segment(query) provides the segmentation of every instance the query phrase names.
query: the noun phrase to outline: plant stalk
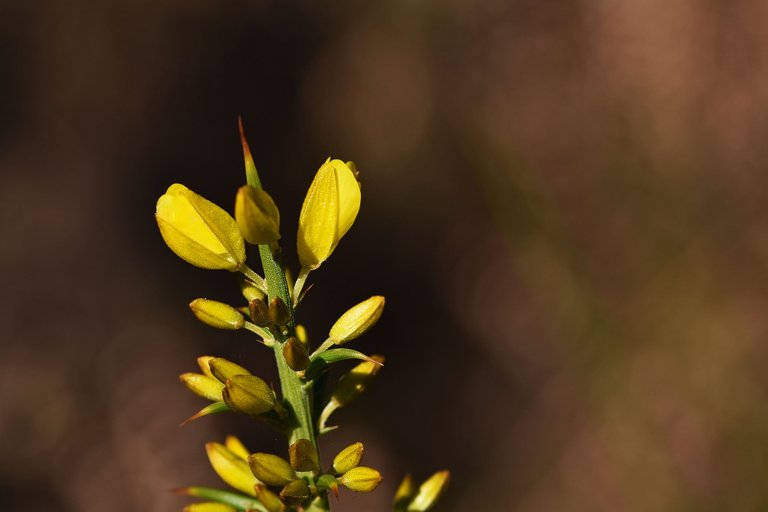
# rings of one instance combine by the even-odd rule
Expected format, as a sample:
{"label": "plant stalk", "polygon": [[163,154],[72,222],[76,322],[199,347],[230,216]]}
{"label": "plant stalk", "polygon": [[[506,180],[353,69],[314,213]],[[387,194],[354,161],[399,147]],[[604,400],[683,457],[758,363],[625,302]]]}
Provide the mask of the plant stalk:
{"label": "plant stalk", "polygon": [[[275,343],[273,347],[280,380],[282,396],[295,421],[288,440],[289,446],[300,439],[309,439],[319,453],[319,448],[312,418],[312,386],[304,387],[298,375],[287,365],[282,350],[285,339],[278,331]],[[267,293],[269,302],[278,297],[286,304],[290,317],[288,324],[289,336],[294,334],[295,323],[293,303],[287,282],[282,267],[276,258],[272,247],[267,244],[258,246],[266,283]],[[313,509],[320,511],[330,511],[330,506],[327,495],[321,498],[320,503],[313,503]],[[247,181],[250,186],[261,189],[261,185],[257,173],[247,173]]]}

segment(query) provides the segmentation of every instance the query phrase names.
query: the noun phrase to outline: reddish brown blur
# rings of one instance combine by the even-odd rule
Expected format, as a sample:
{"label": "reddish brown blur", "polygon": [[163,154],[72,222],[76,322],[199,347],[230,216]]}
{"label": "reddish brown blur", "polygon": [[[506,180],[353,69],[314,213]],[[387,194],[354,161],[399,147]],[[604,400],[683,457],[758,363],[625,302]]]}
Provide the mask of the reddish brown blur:
{"label": "reddish brown blur", "polygon": [[316,284],[299,314],[316,340],[346,308],[375,293],[388,297],[383,320],[354,347],[387,356],[387,365],[366,400],[334,417],[341,427],[322,444],[325,463],[343,446],[358,439],[367,446],[364,462],[383,472],[384,484],[371,496],[344,492],[335,511],[386,511],[396,484],[407,470],[420,479],[441,468],[452,469],[451,487],[438,510],[542,512],[756,511],[768,509],[768,171],[768,4],[761,2],[660,2],[471,0],[367,2],[176,1],[10,0],[0,4],[0,192],[3,306],[0,310],[0,509],[29,512],[169,512],[187,503],[167,490],[189,484],[217,484],[202,446],[233,431],[253,450],[284,451],[283,441],[269,429],[234,416],[208,417],[179,429],[178,424],[203,405],[176,380],[202,353],[236,358],[269,381],[276,382],[269,355],[245,334],[216,331],[196,322],[185,305],[196,296],[235,301],[238,293],[229,273],[198,270],[177,259],[163,244],[153,220],[154,202],[170,183],[180,181],[230,210],[243,175],[235,118],[242,113],[261,178],[282,211],[285,252],[294,264],[296,217],[311,176],[327,156],[356,160],[364,184],[362,213],[333,256],[310,280]]}

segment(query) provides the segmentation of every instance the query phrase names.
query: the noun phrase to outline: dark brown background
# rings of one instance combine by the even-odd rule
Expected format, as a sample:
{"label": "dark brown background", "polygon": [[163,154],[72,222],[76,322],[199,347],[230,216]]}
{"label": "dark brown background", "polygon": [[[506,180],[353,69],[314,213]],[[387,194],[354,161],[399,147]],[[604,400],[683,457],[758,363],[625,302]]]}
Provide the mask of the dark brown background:
{"label": "dark brown background", "polygon": [[293,260],[297,212],[312,175],[327,155],[355,160],[363,173],[363,207],[356,224],[320,271],[301,317],[317,338],[344,309],[373,293],[389,299],[380,325],[354,347],[388,356],[388,365],[365,401],[335,416],[342,427],[323,444],[326,458],[345,443],[360,439],[368,447],[365,462],[384,471],[384,485],[371,496],[345,494],[337,510],[386,511],[395,485],[407,470],[424,479],[432,470],[451,468],[453,482],[440,510],[589,511],[755,511],[768,509],[768,353],[767,342],[768,180],[768,6],[765,2],[607,1],[548,2],[489,0],[358,2],[0,0],[0,186],[2,287],[0,377],[0,509],[16,511],[179,511],[186,501],[165,491],[179,485],[217,482],[203,455],[203,443],[236,431],[255,450],[282,451],[282,440],[239,417],[209,418],[179,429],[178,422],[203,404],[180,387],[175,375],[193,369],[196,355],[207,353],[238,358],[265,378],[275,380],[270,357],[244,334],[215,331],[195,322],[185,305],[197,295],[235,301],[237,293],[229,273],[199,270],[183,263],[163,245],[153,220],[154,202],[170,183],[180,181],[229,209],[244,175],[234,121],[242,113],[263,180],[282,210],[285,253]]}

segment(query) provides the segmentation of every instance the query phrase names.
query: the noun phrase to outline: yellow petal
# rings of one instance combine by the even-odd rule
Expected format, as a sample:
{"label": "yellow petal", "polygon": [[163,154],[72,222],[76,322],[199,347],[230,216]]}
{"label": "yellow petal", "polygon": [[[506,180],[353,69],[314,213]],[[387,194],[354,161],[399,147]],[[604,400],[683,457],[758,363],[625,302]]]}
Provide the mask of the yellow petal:
{"label": "yellow petal", "polygon": [[360,464],[364,450],[363,443],[357,442],[348,446],[336,455],[332,463],[332,467],[337,474],[343,474],[356,467]]}
{"label": "yellow petal", "polygon": [[338,240],[344,236],[353,224],[359,211],[361,202],[361,192],[359,184],[352,169],[345,163],[340,160],[332,160],[330,163],[334,168],[337,177],[339,198],[339,205]]}
{"label": "yellow petal", "polygon": [[238,225],[245,239],[253,245],[268,244],[280,239],[279,226],[280,218],[278,209],[273,200],[265,191],[246,185],[238,190],[235,205],[235,217]]}
{"label": "yellow petal", "polygon": [[393,502],[395,512],[404,512],[409,503],[411,502],[417,493],[417,489],[411,475],[407,474],[401,482],[396,491]]}
{"label": "yellow petal", "polygon": [[372,468],[362,466],[358,466],[349,470],[339,478],[339,482],[350,490],[363,493],[372,492],[379,484],[383,480],[379,471]]}
{"label": "yellow petal", "polygon": [[373,296],[368,299],[354,306],[344,313],[335,323],[330,330],[329,336],[335,343],[339,345],[356,338],[362,335],[376,323],[382,314],[385,302],[384,296]]}
{"label": "yellow petal", "polygon": [[353,171],[346,163],[337,159],[329,159],[319,169],[311,185],[303,204],[299,221],[299,230],[297,242],[300,262],[307,269],[315,269],[330,256],[340,240],[351,227],[359,211],[361,199],[360,187]]}
{"label": "yellow petal", "polygon": [[239,311],[228,304],[203,298],[198,298],[191,302],[189,306],[195,316],[201,321],[209,326],[222,329],[235,330],[242,328],[244,324],[244,317]]}
{"label": "yellow petal", "polygon": [[274,394],[268,384],[258,377],[251,375],[235,375],[226,380],[225,387],[222,391],[222,395],[225,402],[233,411],[254,415],[262,414],[271,410],[275,407],[275,399]]}
{"label": "yellow petal", "polygon": [[187,505],[183,510],[183,512],[237,512],[237,509],[229,505],[215,502],[203,502]]}
{"label": "yellow petal", "polygon": [[237,455],[242,459],[247,462],[250,453],[240,439],[235,436],[230,435],[225,438],[225,446],[232,452]]}
{"label": "yellow petal", "polygon": [[297,241],[297,246],[300,262],[303,267],[310,269],[317,269],[330,255],[338,241],[339,202],[338,184],[334,167],[327,162],[318,171],[305,198],[300,214]]}
{"label": "yellow petal", "polygon": [[219,401],[223,400],[222,396],[223,384],[214,378],[201,374],[188,372],[180,375],[180,380],[194,393],[204,398],[214,401]]}
{"label": "yellow petal", "polygon": [[447,487],[450,476],[449,471],[441,471],[434,474],[420,486],[418,493],[408,507],[407,512],[425,512],[433,508],[441,495]]}
{"label": "yellow petal", "polygon": [[381,365],[384,361],[384,356],[374,355],[370,358],[374,361],[366,361],[359,364],[352,369],[341,378],[337,384],[332,394],[332,402],[335,402],[339,407],[343,407],[354,400],[362,394],[375,377],[382,367]]}
{"label": "yellow petal", "polygon": [[245,248],[242,236],[234,219],[221,208],[191,191],[181,184],[174,184],[157,200],[156,217],[164,241],[179,257],[192,264],[202,268],[236,270],[245,262]]}
{"label": "yellow petal", "polygon": [[219,443],[212,442],[206,444],[206,450],[212,467],[222,480],[234,488],[251,496],[256,496],[254,487],[259,482],[250,470],[248,463],[223,445]]}
{"label": "yellow petal", "polygon": [[252,472],[256,475],[258,479],[268,485],[277,487],[286,485],[296,478],[295,472],[287,460],[273,454],[259,452],[252,454],[249,458],[249,464]]}
{"label": "yellow petal", "polygon": [[209,364],[212,359],[215,359],[211,356],[198,356],[197,361],[198,365],[203,373],[208,377],[215,378],[212,372]]}

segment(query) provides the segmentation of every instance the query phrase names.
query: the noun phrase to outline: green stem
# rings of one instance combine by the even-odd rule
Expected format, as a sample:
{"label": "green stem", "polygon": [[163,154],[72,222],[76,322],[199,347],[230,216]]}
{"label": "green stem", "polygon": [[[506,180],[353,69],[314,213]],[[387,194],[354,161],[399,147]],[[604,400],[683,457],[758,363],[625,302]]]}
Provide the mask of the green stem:
{"label": "green stem", "polygon": [[[283,355],[283,346],[284,340],[282,334],[278,332],[278,338],[273,346],[281,385],[282,395],[295,420],[295,424],[291,430],[288,441],[289,446],[300,439],[309,439],[319,453],[314,425],[312,419],[312,388],[311,384],[305,387],[296,372],[289,367]],[[281,266],[274,256],[272,249],[267,245],[260,245],[259,249],[267,284],[268,300],[272,300],[276,297],[280,297],[287,306],[290,314],[290,319],[288,324],[289,334],[293,333],[295,326],[294,312],[286,279]],[[326,496],[322,496],[315,510],[330,510],[330,505]]]}
{"label": "green stem", "polygon": [[[301,379],[287,364],[282,351],[285,338],[281,333],[277,331],[276,342],[273,347],[281,385],[281,390],[283,398],[294,417],[295,423],[289,434],[289,446],[299,439],[306,439],[310,440],[319,453],[315,429],[312,419],[312,389],[311,385],[304,388]],[[279,261],[275,257],[275,253],[270,245],[259,245],[259,253],[263,268],[268,298],[270,302],[277,296],[287,305],[290,316],[288,327],[288,336],[294,335],[295,323],[293,303],[285,275]],[[249,185],[260,190],[261,185],[254,167],[254,172],[247,172],[247,180]],[[320,498],[317,510],[330,510],[330,506],[326,496]]]}
{"label": "green stem", "polygon": [[[311,405],[308,394],[302,389],[302,383],[298,375],[287,364],[282,352],[284,339],[278,339],[274,349],[281,385],[282,395],[294,415],[296,422],[289,438],[289,445],[300,439],[308,439],[316,446],[316,439],[311,411]],[[275,258],[271,248],[267,245],[260,245],[259,250],[266,278],[269,302],[279,296],[286,304],[290,313],[289,332],[293,331],[295,324],[293,309],[287,283],[282,268]]]}
{"label": "green stem", "polygon": [[244,328],[258,335],[262,338],[262,343],[269,347],[274,347],[274,339],[272,335],[268,330],[258,326],[250,322],[245,321],[243,327]]}
{"label": "green stem", "polygon": [[241,273],[251,281],[253,282],[254,286],[260,290],[261,292],[266,293],[266,283],[265,279],[258,275],[253,270],[248,267],[244,265],[240,270]]}

